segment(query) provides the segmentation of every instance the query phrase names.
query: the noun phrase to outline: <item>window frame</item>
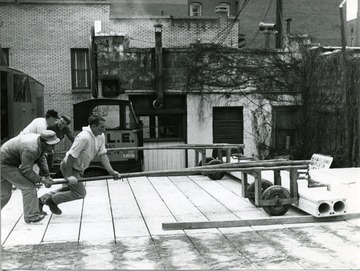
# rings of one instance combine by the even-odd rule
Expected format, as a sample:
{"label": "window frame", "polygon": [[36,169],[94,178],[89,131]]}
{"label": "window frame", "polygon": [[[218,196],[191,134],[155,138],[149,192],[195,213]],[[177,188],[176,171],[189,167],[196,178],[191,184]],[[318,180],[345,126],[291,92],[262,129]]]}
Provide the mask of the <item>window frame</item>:
{"label": "window frame", "polygon": [[221,2],[216,6],[215,11],[216,13],[217,9],[225,7],[227,10],[227,16],[229,17],[231,13],[231,5],[229,3],[225,2]]}
{"label": "window frame", "polygon": [[[189,5],[189,15],[192,17],[201,17],[202,15],[202,4],[198,2],[194,2]],[[198,8],[199,10],[199,11],[194,13],[193,7],[194,8]]]}
{"label": "window frame", "polygon": [[[85,89],[90,90],[91,88],[91,77],[90,68],[89,53],[89,49],[85,48],[71,48],[71,79],[72,89],[75,90]],[[76,56],[79,53],[83,53],[85,54],[84,61],[84,67],[77,67]],[[84,79],[85,85],[79,85],[78,83],[79,81],[75,79],[79,76],[78,72],[85,72],[85,81]]]}

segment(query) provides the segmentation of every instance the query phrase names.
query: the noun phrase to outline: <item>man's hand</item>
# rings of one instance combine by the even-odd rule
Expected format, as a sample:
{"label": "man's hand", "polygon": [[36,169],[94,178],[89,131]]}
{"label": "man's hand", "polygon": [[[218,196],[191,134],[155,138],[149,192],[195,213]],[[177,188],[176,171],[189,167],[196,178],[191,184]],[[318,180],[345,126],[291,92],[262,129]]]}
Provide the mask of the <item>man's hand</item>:
{"label": "man's hand", "polygon": [[66,179],[69,183],[70,185],[74,185],[78,183],[78,181],[76,177],[72,176],[68,177]]}
{"label": "man's hand", "polygon": [[122,178],[119,172],[115,171],[113,171],[109,174],[112,175],[115,180],[121,179]]}
{"label": "man's hand", "polygon": [[53,183],[53,179],[50,177],[49,176],[45,177],[43,176],[41,179],[41,183],[42,183],[44,184],[46,188],[50,188],[51,187]]}

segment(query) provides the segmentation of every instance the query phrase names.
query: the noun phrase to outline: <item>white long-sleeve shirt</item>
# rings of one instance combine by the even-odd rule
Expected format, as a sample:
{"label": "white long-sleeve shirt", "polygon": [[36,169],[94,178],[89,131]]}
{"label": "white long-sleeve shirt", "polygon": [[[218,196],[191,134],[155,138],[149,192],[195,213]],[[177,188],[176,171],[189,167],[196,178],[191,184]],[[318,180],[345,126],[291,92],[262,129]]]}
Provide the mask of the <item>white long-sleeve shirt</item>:
{"label": "white long-sleeve shirt", "polygon": [[20,134],[28,134],[30,133],[41,134],[41,132],[47,129],[47,123],[45,118],[35,118],[32,122],[21,131]]}
{"label": "white long-sleeve shirt", "polygon": [[65,162],[70,154],[75,160],[73,167],[74,169],[79,171],[83,171],[89,166],[90,162],[94,159],[97,154],[99,156],[108,152],[105,147],[105,138],[104,134],[95,137],[95,136],[91,130],[90,126],[86,126],[88,127],[83,127],[83,130],[76,136],[74,141],[69,151],[66,154],[65,158]]}

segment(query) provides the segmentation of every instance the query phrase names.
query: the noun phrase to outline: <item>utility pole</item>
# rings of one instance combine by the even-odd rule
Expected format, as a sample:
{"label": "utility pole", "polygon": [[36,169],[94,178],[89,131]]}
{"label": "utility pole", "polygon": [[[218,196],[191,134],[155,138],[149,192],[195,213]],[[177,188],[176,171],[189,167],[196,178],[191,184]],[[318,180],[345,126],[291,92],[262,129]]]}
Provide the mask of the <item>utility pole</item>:
{"label": "utility pole", "polygon": [[283,0],[277,0],[276,3],[276,28],[277,34],[276,32],[275,48],[280,49],[282,48],[283,38],[283,23],[282,25],[283,17]]}

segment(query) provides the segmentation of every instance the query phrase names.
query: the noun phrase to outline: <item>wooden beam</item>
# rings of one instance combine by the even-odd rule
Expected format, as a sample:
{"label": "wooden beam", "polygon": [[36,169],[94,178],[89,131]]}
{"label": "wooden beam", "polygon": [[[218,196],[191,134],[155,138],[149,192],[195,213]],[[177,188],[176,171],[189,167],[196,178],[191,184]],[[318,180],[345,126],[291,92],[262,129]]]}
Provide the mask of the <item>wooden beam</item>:
{"label": "wooden beam", "polygon": [[225,221],[216,221],[194,222],[189,222],[167,223],[162,223],[162,230],[182,230],[195,229],[218,228],[236,227],[253,226],[265,225],[288,224],[309,223],[326,222],[330,222],[341,221],[360,218],[360,213],[355,213],[353,214],[348,214],[339,216],[325,217],[315,217],[310,215],[302,216],[271,217],[258,219],[241,220]]}

